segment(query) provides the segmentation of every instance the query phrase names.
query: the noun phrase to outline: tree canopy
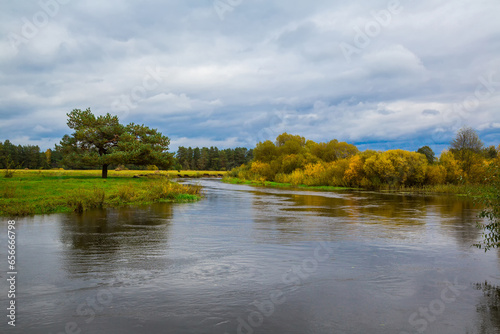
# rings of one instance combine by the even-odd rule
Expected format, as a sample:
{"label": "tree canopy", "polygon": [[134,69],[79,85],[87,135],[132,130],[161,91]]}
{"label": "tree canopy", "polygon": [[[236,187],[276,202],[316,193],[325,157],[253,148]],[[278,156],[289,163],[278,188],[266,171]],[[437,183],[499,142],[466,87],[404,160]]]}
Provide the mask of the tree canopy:
{"label": "tree canopy", "polygon": [[57,149],[62,152],[64,164],[72,167],[93,166],[98,165],[102,167],[102,177],[106,179],[108,166],[113,163],[118,164],[132,163],[136,165],[156,165],[167,169],[172,163],[173,155],[167,152],[170,140],[155,129],[151,129],[147,126],[131,123],[127,125],[120,124],[118,117],[108,113],[102,116],[95,116],[89,108],[85,110],[75,109],[68,114],[67,126],[75,131],[72,135],[64,135]]}
{"label": "tree canopy", "polygon": [[233,170],[230,175],[245,179],[315,186],[343,186],[367,188],[378,188],[419,187],[427,185],[456,184],[464,183],[475,184],[485,184],[488,173],[487,169],[490,164],[500,160],[498,150],[493,146],[483,150],[483,144],[476,132],[470,128],[464,128],[459,131],[449,150],[443,151],[438,160],[430,146],[423,146],[416,152],[401,150],[376,151],[368,150],[360,152],[356,146],[335,139],[317,143],[300,136],[284,133],[278,136],[275,142],[269,140],[258,143],[254,151],[254,159],[245,165]]}
{"label": "tree canopy", "polygon": [[38,146],[28,145],[17,145],[12,144],[9,140],[5,140],[4,143],[0,142],[0,169],[7,168],[33,168],[46,167],[50,166],[46,164],[47,159],[45,159]]}
{"label": "tree canopy", "polygon": [[465,150],[469,150],[478,153],[481,151],[484,146],[483,142],[480,140],[479,136],[475,130],[470,127],[464,127],[459,130],[454,138],[451,143],[451,149],[456,151]]}
{"label": "tree canopy", "polygon": [[433,150],[428,146],[423,146],[417,150],[417,153],[420,153],[425,155],[427,159],[429,164],[433,164],[435,161],[435,154]]}
{"label": "tree canopy", "polygon": [[469,127],[463,127],[457,132],[456,137],[451,141],[450,149],[454,154],[458,161],[459,160],[462,168],[466,176],[470,175],[474,164],[479,158],[479,157],[483,151],[484,143],[480,140],[479,136],[475,130]]}

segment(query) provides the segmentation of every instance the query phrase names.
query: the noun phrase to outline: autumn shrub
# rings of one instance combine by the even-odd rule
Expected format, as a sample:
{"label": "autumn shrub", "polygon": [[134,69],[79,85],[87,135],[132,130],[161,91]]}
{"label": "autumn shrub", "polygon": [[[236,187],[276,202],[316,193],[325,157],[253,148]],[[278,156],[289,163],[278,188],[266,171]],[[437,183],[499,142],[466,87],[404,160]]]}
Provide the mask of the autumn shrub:
{"label": "autumn shrub", "polygon": [[284,183],[290,183],[290,184],[295,186],[304,184],[305,178],[304,172],[301,170],[297,169],[290,174],[286,174],[286,179],[285,177],[286,182]]}
{"label": "autumn shrub", "polygon": [[428,166],[425,180],[425,184],[431,185],[435,185],[444,184],[446,181],[447,172],[444,166],[440,165],[431,165],[429,166]]}
{"label": "autumn shrub", "polygon": [[344,181],[347,185],[352,186],[360,186],[361,182],[365,177],[364,168],[363,170],[364,165],[364,161],[360,155],[357,155],[349,159],[348,167],[344,174]]}
{"label": "autumn shrub", "polygon": [[256,161],[269,162],[270,162],[275,159],[278,155],[278,149],[272,141],[266,140],[268,141],[262,142],[257,144],[253,151],[253,154]]}
{"label": "autumn shrub", "polygon": [[304,168],[304,184],[311,186],[323,185],[327,184],[327,180],[325,176],[325,170],[326,172],[325,164],[321,162],[317,162],[319,163],[311,164],[307,164]]}
{"label": "autumn shrub", "polygon": [[286,174],[290,174],[291,173],[297,169],[301,169],[304,167],[305,159],[303,155],[299,154],[291,154],[283,156],[283,158],[281,164],[281,172],[282,172]]}
{"label": "autumn shrub", "polygon": [[336,186],[346,186],[347,184],[344,179],[345,174],[349,167],[349,159],[342,159],[337,161],[328,164],[323,177],[327,179],[327,185]]}
{"label": "autumn shrub", "polygon": [[451,151],[446,150],[441,153],[441,155],[439,160],[439,164],[445,168],[446,172],[446,183],[458,184],[462,178],[463,173],[460,167],[460,164]]}
{"label": "autumn shrub", "polygon": [[275,178],[274,177],[275,174],[271,168],[270,164],[258,161],[254,161],[251,165],[251,167],[250,171],[257,176],[265,181],[271,181]]}
{"label": "autumn shrub", "polygon": [[390,175],[394,174],[393,166],[391,165],[389,161],[379,159],[380,153],[377,153],[366,160],[364,165],[363,170],[365,177],[371,185],[376,186],[380,186],[382,183],[381,178],[386,178],[386,175]]}
{"label": "autumn shrub", "polygon": [[459,156],[460,150],[444,150],[437,162],[431,148],[414,152],[399,149],[380,152],[369,150],[361,152],[353,145],[333,140],[322,143],[317,143],[311,140],[306,140],[302,137],[285,133],[276,137],[276,142],[266,141],[258,144],[254,151],[254,159],[252,163],[237,168],[229,173],[230,176],[246,180],[273,181],[282,183],[303,184],[311,186],[344,186],[377,189],[415,189],[443,185],[450,187],[454,185],[481,184],[487,182],[487,168],[492,163],[500,163],[500,148],[490,147],[487,153],[476,152],[472,159],[466,160],[473,163],[467,163],[467,172],[464,172],[464,166],[463,157]]}
{"label": "autumn shrub", "polygon": [[387,185],[392,186],[401,186],[418,185],[424,183],[428,164],[426,157],[423,154],[401,150],[390,150],[372,156],[367,159],[363,168],[367,178],[375,186]]}
{"label": "autumn shrub", "polygon": [[251,164],[246,164],[248,165],[242,165],[239,167],[237,167],[232,170],[228,173],[228,177],[239,178],[245,180],[252,179],[252,174],[250,170],[251,168]]}
{"label": "autumn shrub", "polygon": [[485,160],[483,159],[479,159],[481,160],[476,161],[470,168],[469,174],[467,178],[468,182],[474,184],[484,184],[488,182],[488,169],[490,164]]}
{"label": "autumn shrub", "polygon": [[287,182],[288,180],[288,175],[287,175],[283,173],[278,173],[277,175],[276,173],[274,180],[276,181],[274,182],[283,183],[289,183]]}

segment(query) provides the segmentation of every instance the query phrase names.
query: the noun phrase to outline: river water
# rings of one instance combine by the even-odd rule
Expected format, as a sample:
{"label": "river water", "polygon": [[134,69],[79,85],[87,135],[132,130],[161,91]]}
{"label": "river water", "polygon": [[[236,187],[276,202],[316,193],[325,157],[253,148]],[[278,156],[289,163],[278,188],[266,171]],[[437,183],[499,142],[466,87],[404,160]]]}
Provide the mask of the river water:
{"label": "river water", "polygon": [[[179,204],[159,204],[141,207],[92,211],[84,214],[60,214],[30,217],[16,221],[17,247],[16,328],[7,325],[7,245],[4,231],[0,243],[0,303],[4,313],[0,333],[205,333],[209,334],[266,333],[500,333],[500,264],[498,251],[483,252],[470,246],[482,237],[475,226],[477,210],[471,202],[454,196],[429,196],[347,191],[329,192],[266,188],[227,184],[208,179],[199,181],[204,186],[205,198],[197,203]],[[7,230],[5,218],[0,224],[0,228]]]}

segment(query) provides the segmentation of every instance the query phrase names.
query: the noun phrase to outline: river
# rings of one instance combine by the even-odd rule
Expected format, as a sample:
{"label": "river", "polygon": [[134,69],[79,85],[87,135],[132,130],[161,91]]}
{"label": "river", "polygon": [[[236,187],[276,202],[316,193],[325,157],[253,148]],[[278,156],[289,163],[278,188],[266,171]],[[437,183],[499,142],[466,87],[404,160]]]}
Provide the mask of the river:
{"label": "river", "polygon": [[[3,231],[0,243],[0,304],[4,313],[0,333],[103,333],[205,333],[209,334],[258,333],[398,333],[500,333],[500,280],[499,253],[495,250],[486,253],[470,246],[482,237],[475,225],[477,210],[471,202],[460,197],[411,195],[361,191],[326,192],[256,187],[226,184],[214,179],[197,180],[204,188],[205,198],[196,203],[155,205],[93,211],[82,214],[41,215],[16,220],[17,249],[16,328],[7,325],[7,240]],[[4,219],[0,226],[6,232],[8,222]]]}

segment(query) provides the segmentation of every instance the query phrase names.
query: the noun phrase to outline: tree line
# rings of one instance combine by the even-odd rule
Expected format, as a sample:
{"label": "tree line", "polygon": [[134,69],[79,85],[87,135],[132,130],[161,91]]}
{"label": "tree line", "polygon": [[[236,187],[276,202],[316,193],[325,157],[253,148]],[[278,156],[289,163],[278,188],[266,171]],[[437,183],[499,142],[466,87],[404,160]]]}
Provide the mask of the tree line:
{"label": "tree line", "polygon": [[[33,169],[39,169],[62,168],[71,169],[75,168],[84,169],[91,168],[93,169],[102,167],[98,164],[85,165],[75,160],[67,162],[64,161],[63,156],[64,152],[60,149],[56,148],[43,151],[36,145],[14,145],[8,139],[0,143],[0,169],[20,169],[24,168]],[[247,163],[253,159],[253,150],[241,147],[233,149],[220,149],[216,147],[191,148],[187,148],[180,146],[171,164],[171,168],[186,170],[201,170],[224,171],[229,170]],[[147,169],[148,165],[139,165],[114,163],[110,167],[120,167],[131,169]],[[153,166],[152,162],[149,167]]]}
{"label": "tree line", "polygon": [[0,169],[18,169],[22,168],[37,169],[43,168],[44,169],[60,167],[60,162],[62,159],[62,155],[60,152],[49,149],[43,152],[40,150],[39,146],[33,145],[14,145],[8,139],[3,142],[0,142]]}
{"label": "tree line", "polygon": [[229,148],[229,149],[220,150],[216,147],[205,147],[201,148],[197,147],[193,148],[188,146],[188,148],[180,146],[176,154],[176,169],[189,170],[203,170],[224,171],[229,170],[247,163],[253,159],[253,150],[241,147],[233,149]]}
{"label": "tree line", "polygon": [[278,136],[275,142],[267,141],[258,143],[253,152],[254,156],[253,161],[232,171],[231,176],[249,180],[270,181],[298,185],[358,187],[365,188],[393,187],[469,183],[474,184],[487,183],[488,169],[491,165],[500,165],[500,147],[486,147],[472,128],[461,128],[448,148],[437,159],[431,148],[425,146],[414,152],[399,149],[384,151],[367,150],[362,152],[354,145],[334,140],[323,143],[317,143],[300,136],[284,133]]}
{"label": "tree line", "polygon": [[8,140],[0,144],[0,169],[19,169],[23,168],[34,169],[62,168],[71,169],[102,169],[102,177],[106,179],[108,168],[147,169],[170,168],[190,170],[204,170],[225,171],[249,162],[253,158],[252,151],[245,148],[219,150],[217,147],[189,148],[179,147],[177,154],[167,152],[171,140],[159,132],[146,126],[132,123],[125,125],[120,123],[117,117],[109,114],[98,116],[94,115],[90,109],[83,110],[75,109],[68,114],[68,128],[75,130],[72,134],[64,136],[58,145],[41,153],[39,146],[29,145],[14,145]]}
{"label": "tree line", "polygon": [[324,185],[368,188],[386,186],[413,186],[467,183],[486,183],[488,166],[499,163],[499,147],[486,147],[472,128],[461,128],[447,150],[443,151],[438,159],[427,145],[414,152],[399,150],[379,151],[367,150],[362,152],[354,145],[334,139],[328,142],[318,143],[300,136],[284,133],[278,136],[275,142],[269,140],[258,143],[254,149],[240,148],[220,150],[216,147],[191,148],[179,147],[175,154],[167,151],[170,140],[155,129],[132,123],[125,125],[119,123],[117,116],[110,115],[96,116],[89,110],[75,109],[68,114],[68,126],[75,131],[70,135],[65,135],[55,149],[41,152],[39,146],[27,145],[14,145],[8,140],[0,144],[0,169],[25,168],[33,169],[46,168],[102,168],[102,176],[106,178],[108,168],[120,167],[134,169],[156,168],[194,170],[231,170],[231,175],[245,179],[309,185]]}

